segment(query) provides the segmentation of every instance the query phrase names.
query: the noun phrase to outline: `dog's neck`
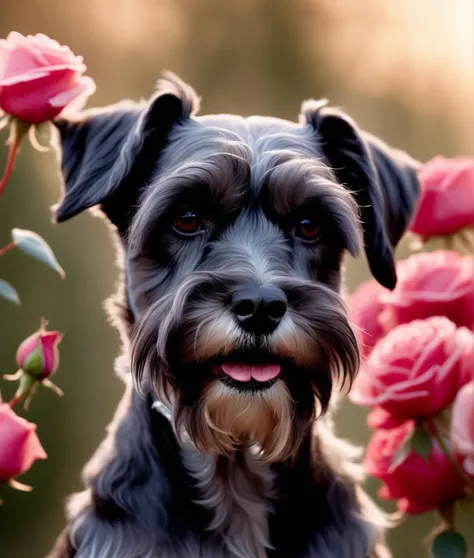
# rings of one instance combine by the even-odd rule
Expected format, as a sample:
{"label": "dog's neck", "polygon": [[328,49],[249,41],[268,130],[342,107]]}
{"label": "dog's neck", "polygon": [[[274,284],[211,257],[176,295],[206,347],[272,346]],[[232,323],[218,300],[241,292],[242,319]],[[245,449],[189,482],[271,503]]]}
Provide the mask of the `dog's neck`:
{"label": "dog's neck", "polygon": [[267,549],[271,548],[268,517],[272,509],[274,474],[270,466],[259,459],[250,450],[239,450],[231,457],[208,455],[198,451],[193,445],[183,442],[181,452],[184,465],[188,472],[195,481],[195,485],[199,495],[197,503],[210,512],[212,518],[208,528],[218,533],[225,533],[226,543],[230,556],[241,557],[251,556],[257,558],[267,558]]}
{"label": "dog's neck", "polygon": [[[271,548],[268,518],[272,510],[274,500],[275,470],[259,457],[254,449],[248,448],[236,451],[231,457],[205,454],[199,451],[185,432],[177,433],[174,428],[172,404],[167,404],[151,396],[151,386],[147,397],[141,399],[139,404],[148,406],[149,412],[158,414],[166,418],[170,425],[178,444],[181,460],[197,491],[196,503],[209,512],[211,519],[207,529],[225,535],[228,556],[239,558],[251,556],[255,558],[266,558],[268,549]],[[117,374],[130,384],[131,380],[129,356],[123,356],[116,360]]]}
{"label": "dog's neck", "polygon": [[[213,516],[208,529],[221,533],[226,533],[228,551],[237,558],[241,556],[252,556],[256,558],[265,558],[270,547],[268,517],[272,509],[274,482],[274,474],[269,465],[258,458],[258,449],[253,446],[243,450],[236,451],[233,457],[215,456],[205,454],[199,451],[185,432],[175,433],[180,443],[181,454],[184,466],[194,480],[199,496],[197,503],[208,509]],[[156,399],[151,408],[165,417],[174,429],[172,407]]]}

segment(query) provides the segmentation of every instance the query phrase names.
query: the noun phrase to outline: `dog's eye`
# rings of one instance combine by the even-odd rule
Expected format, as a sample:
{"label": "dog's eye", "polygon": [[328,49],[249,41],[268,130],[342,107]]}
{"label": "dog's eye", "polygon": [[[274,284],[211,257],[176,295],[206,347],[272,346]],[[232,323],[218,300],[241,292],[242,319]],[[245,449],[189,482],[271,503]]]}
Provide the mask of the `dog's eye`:
{"label": "dog's eye", "polygon": [[295,232],[296,236],[309,241],[314,241],[318,239],[321,235],[321,228],[313,219],[309,218],[304,218],[298,222]]}
{"label": "dog's eye", "polygon": [[202,224],[200,219],[196,212],[192,210],[186,210],[175,220],[173,224],[173,228],[179,233],[186,235],[191,235],[198,232],[202,229]]}

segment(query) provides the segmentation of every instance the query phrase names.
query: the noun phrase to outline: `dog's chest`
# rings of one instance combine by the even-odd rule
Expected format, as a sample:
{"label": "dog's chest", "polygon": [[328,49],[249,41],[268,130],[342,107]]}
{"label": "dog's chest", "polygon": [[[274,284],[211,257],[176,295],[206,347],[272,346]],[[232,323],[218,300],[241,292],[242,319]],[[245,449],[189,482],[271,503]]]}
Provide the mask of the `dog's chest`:
{"label": "dog's chest", "polygon": [[274,480],[274,476],[269,466],[256,458],[248,451],[236,453],[234,459],[223,457],[211,457],[190,449],[182,452],[184,463],[190,475],[195,479],[199,497],[198,504],[204,507],[211,512],[212,520],[208,528],[220,550],[214,549],[224,558],[266,558],[268,549],[270,548],[268,518],[271,507]]}

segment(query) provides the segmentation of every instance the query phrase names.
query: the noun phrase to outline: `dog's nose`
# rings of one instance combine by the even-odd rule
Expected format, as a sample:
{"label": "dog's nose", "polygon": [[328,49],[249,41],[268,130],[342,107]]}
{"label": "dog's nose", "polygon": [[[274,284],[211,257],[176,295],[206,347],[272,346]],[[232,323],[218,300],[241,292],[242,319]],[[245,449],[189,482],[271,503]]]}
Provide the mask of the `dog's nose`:
{"label": "dog's nose", "polygon": [[275,330],[287,310],[287,299],[285,293],[277,287],[268,287],[253,285],[240,288],[233,293],[231,303],[232,310],[236,319],[239,324],[245,331],[259,335],[270,334]]}

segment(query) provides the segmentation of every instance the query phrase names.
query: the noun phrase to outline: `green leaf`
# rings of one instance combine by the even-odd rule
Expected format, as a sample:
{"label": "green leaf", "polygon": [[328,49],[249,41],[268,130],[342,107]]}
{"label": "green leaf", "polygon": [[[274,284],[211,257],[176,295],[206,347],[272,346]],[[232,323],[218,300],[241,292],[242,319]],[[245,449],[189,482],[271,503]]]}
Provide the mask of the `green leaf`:
{"label": "green leaf", "polygon": [[468,547],[466,541],[462,535],[454,531],[445,531],[436,536],[432,545],[432,553],[434,558],[467,558]]}
{"label": "green leaf", "polygon": [[47,265],[59,273],[62,279],[65,275],[64,271],[58,262],[52,250],[43,238],[34,232],[15,228],[12,231],[12,237],[18,248]]}
{"label": "green leaf", "polygon": [[11,284],[4,280],[0,279],[0,296],[20,306],[20,299],[18,294],[14,287]]}
{"label": "green leaf", "polygon": [[395,454],[392,462],[389,468],[388,472],[392,472],[399,466],[403,463],[408,456],[412,450],[411,445],[411,441],[413,434],[409,433],[405,438],[399,448]]}
{"label": "green leaf", "polygon": [[422,457],[427,461],[431,454],[433,447],[433,441],[431,435],[422,425],[418,425],[415,430],[411,439],[411,447],[413,451]]}

